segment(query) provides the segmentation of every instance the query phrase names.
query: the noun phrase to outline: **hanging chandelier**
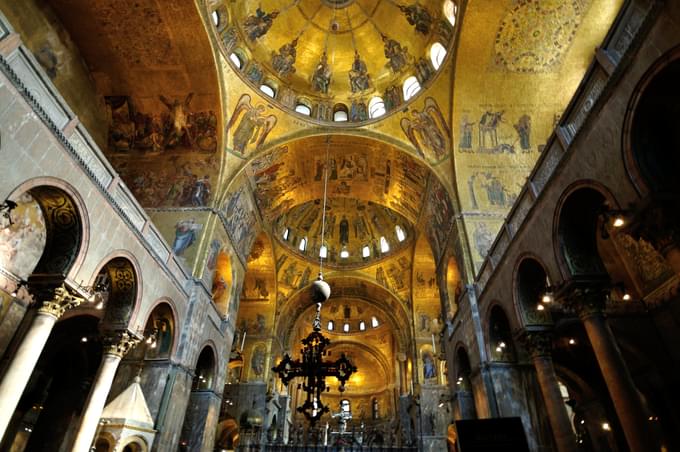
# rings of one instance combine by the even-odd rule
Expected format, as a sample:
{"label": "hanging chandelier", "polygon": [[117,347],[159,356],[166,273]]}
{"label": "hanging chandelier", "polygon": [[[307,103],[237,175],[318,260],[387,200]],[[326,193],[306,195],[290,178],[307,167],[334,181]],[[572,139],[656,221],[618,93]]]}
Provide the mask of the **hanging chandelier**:
{"label": "hanging chandelier", "polygon": [[305,382],[298,384],[298,388],[303,390],[306,394],[305,402],[295,409],[306,417],[312,426],[330,409],[321,401],[321,394],[331,389],[325,382],[326,377],[335,376],[340,383],[338,390],[342,393],[345,389],[345,384],[357,369],[343,353],[339,359],[333,362],[322,359],[331,353],[326,350],[331,341],[321,333],[321,327],[320,314],[321,304],[317,303],[316,315],[313,324],[313,330],[306,338],[302,339],[301,359],[293,360],[287,353],[277,366],[272,369],[286,386],[296,377],[303,377]]}

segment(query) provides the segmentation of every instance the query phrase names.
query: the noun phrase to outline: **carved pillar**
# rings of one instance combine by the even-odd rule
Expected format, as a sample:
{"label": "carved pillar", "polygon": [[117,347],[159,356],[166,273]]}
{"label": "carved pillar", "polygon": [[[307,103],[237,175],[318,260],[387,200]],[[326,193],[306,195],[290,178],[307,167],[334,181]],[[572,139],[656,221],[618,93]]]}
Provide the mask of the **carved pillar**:
{"label": "carved pillar", "polygon": [[605,381],[629,447],[632,452],[654,450],[642,402],[629,371],[603,313],[606,301],[609,295],[609,287],[596,284],[572,284],[567,289],[567,294],[562,301],[564,305],[574,310],[582,321]]}
{"label": "carved pillar", "polygon": [[121,331],[104,338],[104,351],[102,360],[82,418],[72,450],[74,452],[88,452],[95,437],[99,421],[102,413],[119,364],[122,359],[141,339],[127,331]]}
{"label": "carved pillar", "polygon": [[84,297],[71,293],[63,283],[62,285],[51,291],[51,299],[44,301],[12,359],[0,385],[0,440],[4,437],[8,425],[30,378],[43,349],[56,322],[67,310],[74,308],[87,301]]}
{"label": "carved pillar", "polygon": [[552,360],[551,352],[552,348],[552,336],[549,330],[530,331],[526,330],[521,333],[519,339],[529,352],[536,371],[537,377],[558,451],[563,452],[569,452],[578,450],[574,433],[559,387]]}

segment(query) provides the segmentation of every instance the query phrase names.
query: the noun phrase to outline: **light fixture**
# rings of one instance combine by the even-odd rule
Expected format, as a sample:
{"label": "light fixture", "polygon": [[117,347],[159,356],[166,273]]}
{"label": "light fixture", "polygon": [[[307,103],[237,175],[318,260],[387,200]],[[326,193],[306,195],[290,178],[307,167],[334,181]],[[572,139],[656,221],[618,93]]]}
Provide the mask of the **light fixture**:
{"label": "light fixture", "polygon": [[16,284],[15,288],[12,290],[11,295],[13,297],[17,297],[19,292],[22,287],[26,287],[26,281],[22,280],[19,280]]}
{"label": "light fixture", "polygon": [[632,298],[630,294],[628,293],[624,293],[624,295],[622,297],[623,300],[626,301],[630,301]]}
{"label": "light fixture", "polygon": [[546,292],[542,295],[541,302],[544,303],[550,303],[553,301],[553,297],[552,293],[548,292]]}
{"label": "light fixture", "polygon": [[603,431],[611,431],[611,427],[609,423],[607,422],[603,422],[601,426]]}
{"label": "light fixture", "polygon": [[613,221],[612,224],[614,227],[619,228],[625,225],[625,221],[623,217],[623,216],[618,215],[620,216],[616,216]]}
{"label": "light fixture", "polygon": [[568,342],[570,346],[571,345],[575,345],[576,343],[575,339],[574,338],[570,338]]}
{"label": "light fixture", "polygon": [[540,304],[537,306],[537,310],[540,311],[546,310],[545,309],[544,305]]}
{"label": "light fixture", "polygon": [[84,343],[88,342],[88,338],[85,336],[84,335],[81,339],[81,342]]}
{"label": "light fixture", "polygon": [[617,229],[623,228],[626,224],[626,218],[629,214],[629,212],[624,210],[619,210],[609,209],[606,203],[602,208],[599,214],[601,219],[600,224],[600,233],[602,239],[609,239],[609,233],[607,229],[609,225]]}

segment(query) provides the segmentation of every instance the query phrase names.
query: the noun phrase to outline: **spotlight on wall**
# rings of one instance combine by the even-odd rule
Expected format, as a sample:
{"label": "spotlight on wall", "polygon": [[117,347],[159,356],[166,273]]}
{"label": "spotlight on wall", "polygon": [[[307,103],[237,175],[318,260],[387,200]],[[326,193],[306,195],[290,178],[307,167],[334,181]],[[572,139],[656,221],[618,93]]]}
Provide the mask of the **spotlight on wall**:
{"label": "spotlight on wall", "polygon": [[627,217],[629,216],[629,212],[624,210],[616,210],[608,209],[608,205],[605,205],[600,213],[601,219],[601,235],[602,239],[609,239],[609,233],[607,229],[610,226],[617,229],[623,228],[627,223]]}
{"label": "spotlight on wall", "polygon": [[5,203],[0,204],[0,213],[9,223],[8,227],[14,224],[11,217],[11,212],[17,207],[17,203],[8,199],[3,202]]}

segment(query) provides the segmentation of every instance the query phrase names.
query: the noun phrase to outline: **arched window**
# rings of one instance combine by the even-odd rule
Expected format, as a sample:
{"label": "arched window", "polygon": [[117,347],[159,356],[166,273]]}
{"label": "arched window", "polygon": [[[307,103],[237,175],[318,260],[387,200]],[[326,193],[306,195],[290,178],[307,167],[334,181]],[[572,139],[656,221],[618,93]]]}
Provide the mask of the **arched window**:
{"label": "arched window", "polygon": [[336,122],[344,122],[348,121],[348,111],[346,106],[342,104],[338,104],[334,109],[333,120]]}
{"label": "arched window", "polygon": [[346,334],[347,333],[350,331],[350,324],[347,322],[346,321],[343,325],[343,330]]}
{"label": "arched window", "polygon": [[456,22],[457,9],[458,9],[457,5],[451,0],[446,0],[443,5],[443,11],[445,16],[452,26],[455,26]]}
{"label": "arched window", "polygon": [[365,245],[362,249],[362,257],[364,258],[368,258],[370,255],[370,247],[367,245]]}
{"label": "arched window", "polygon": [[347,399],[343,399],[341,402],[341,411],[344,413],[352,415],[351,414],[351,404],[349,400]]}
{"label": "arched window", "polygon": [[387,240],[383,235],[380,239],[380,245],[381,253],[384,253],[389,252],[390,248],[389,244]]}
{"label": "arched window", "polygon": [[299,246],[299,250],[304,252],[306,250],[307,244],[307,238],[305,237],[300,241]]}
{"label": "arched window", "polygon": [[379,326],[379,322],[377,318],[378,317],[372,316],[371,321],[371,325],[373,328],[377,328]]}
{"label": "arched window", "polygon": [[229,55],[229,58],[232,63],[236,68],[241,69],[243,65],[243,61],[239,55],[233,52]]}
{"label": "arched window", "polygon": [[376,96],[371,99],[368,104],[369,116],[371,118],[376,118],[381,116],[386,113],[385,103],[381,97]]}
{"label": "arched window", "polygon": [[343,259],[345,259],[349,257],[349,252],[346,246],[343,246],[343,247],[340,252],[340,257]]}
{"label": "arched window", "polygon": [[401,227],[400,225],[395,225],[395,230],[397,238],[399,242],[403,242],[405,240],[406,236],[406,235],[404,231]]}
{"label": "arched window", "polygon": [[308,106],[304,104],[300,103],[298,103],[295,108],[295,111],[306,116],[311,116],[311,108]]}
{"label": "arched window", "polygon": [[328,250],[326,245],[322,245],[320,248],[319,253],[319,257],[324,259],[327,258]]}
{"label": "arched window", "polygon": [[403,90],[404,100],[407,101],[417,93],[419,92],[421,88],[420,84],[415,76],[409,76],[404,82],[403,86]]}
{"label": "arched window", "polygon": [[329,320],[327,324],[327,330],[329,331],[333,331],[334,329],[334,322],[333,320]]}
{"label": "arched window", "polygon": [[282,235],[283,240],[287,241],[289,237],[290,229],[286,227]]}
{"label": "arched window", "polygon": [[441,43],[435,42],[432,46],[430,50],[430,56],[432,64],[435,70],[439,69],[444,60],[446,56],[447,52],[445,48]]}
{"label": "arched window", "polygon": [[264,84],[260,86],[260,91],[261,91],[270,97],[274,98],[275,97],[275,93],[274,89],[270,86],[266,84]]}
{"label": "arched window", "polygon": [[366,325],[364,321],[362,321],[364,320],[360,321],[359,326],[359,330],[361,331],[365,331],[366,327]]}
{"label": "arched window", "polygon": [[217,11],[213,11],[211,14],[212,20],[215,26],[218,27],[220,23],[220,16],[218,12]]}

